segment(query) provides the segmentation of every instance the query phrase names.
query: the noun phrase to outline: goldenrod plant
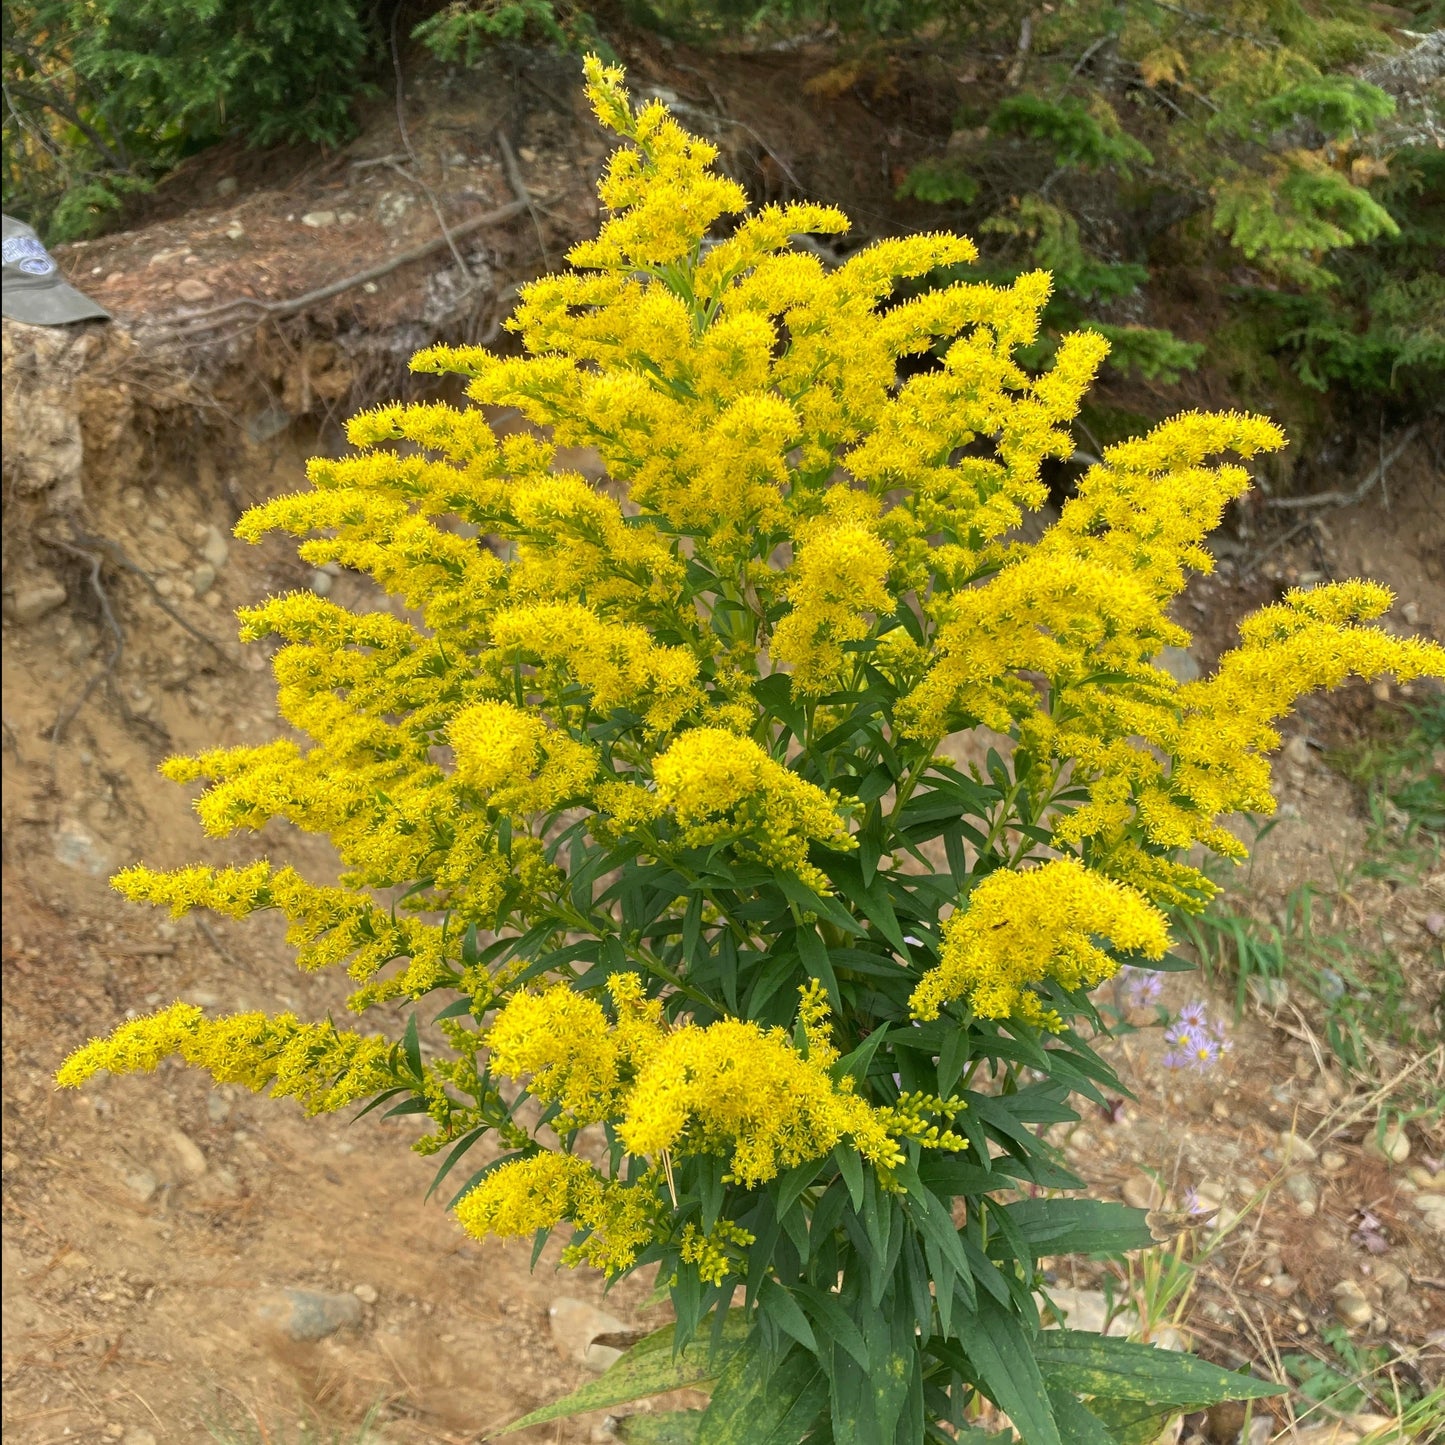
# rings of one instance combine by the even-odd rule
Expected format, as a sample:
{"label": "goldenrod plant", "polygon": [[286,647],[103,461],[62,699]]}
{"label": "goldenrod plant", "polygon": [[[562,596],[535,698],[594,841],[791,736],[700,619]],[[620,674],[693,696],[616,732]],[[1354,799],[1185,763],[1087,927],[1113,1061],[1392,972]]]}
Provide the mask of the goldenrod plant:
{"label": "goldenrod plant", "polygon": [[[345,868],[337,886],[311,884],[286,867],[127,869],[114,882],[128,898],[233,916],[279,908],[303,968],[347,967],[354,1009],[409,1013],[388,1035],[258,1013],[212,1018],[186,1003],[129,1022],[68,1058],[60,1084],[180,1058],[224,1081],[295,1097],[313,1114],[364,1101],[431,1121],[417,1149],[442,1155],[438,1182],[483,1140],[497,1150],[452,1200],[461,1227],[482,1238],[570,1236],[562,1259],[617,1275],[654,1266],[677,1321],[534,1421],[708,1381],[711,1407],[665,1423],[679,1441],[869,1444],[955,1439],[991,1400],[1029,1445],[1140,1439],[1178,1407],[1272,1393],[1269,1384],[1130,1342],[1039,1328],[1040,1257],[1149,1244],[1142,1212],[1065,1194],[1082,1186],[1033,1127],[1073,1118],[1067,1098],[1118,1086],[1089,1040],[1100,1024],[1088,992],[1122,966],[1172,968],[1165,908],[1201,908],[1216,890],[1183,851],[1245,852],[1220,816],[1269,809],[1274,723],[1305,691],[1359,677],[1445,675],[1445,650],[1369,627],[1391,596],[1366,581],[1296,591],[1250,618],[1213,677],[1181,685],[1152,660],[1190,637],[1168,614],[1189,573],[1211,567],[1202,539],[1248,483],[1244,459],[1284,444],[1267,419],[1187,414],[1108,451],[1034,543],[1018,529],[1047,502],[1040,464],[1073,451],[1068,425],[1108,347],[1096,332],[1065,336],[1043,375],[1019,367],[1051,288],[1045,272],[897,297],[900,284],[975,254],[970,241],[941,233],[874,243],[832,269],[790,237],[844,232],[844,215],[812,203],[756,209],[658,102],[634,109],[619,71],[590,59],[587,91],[600,122],[622,139],[598,188],[608,219],[562,272],[526,287],[511,325],[523,354],[435,347],[413,359],[416,372],[465,378],[470,404],[385,405],[350,422],[351,455],[311,462],[311,489],[252,509],[237,534],[297,533],[303,558],[369,573],[415,620],[290,593],[240,613],[245,639],[280,638],[274,662],[288,738],[166,763],[174,781],[205,780],[197,810],[214,837],[283,820],[332,840]],[[595,447],[607,471],[599,485],[557,468],[557,448]],[[516,407],[537,430],[497,437],[484,407]],[[941,364],[900,382],[899,358],[938,348]],[[1000,735],[980,766],[957,760],[983,728]],[[424,1056],[423,1027],[450,1047]]]}

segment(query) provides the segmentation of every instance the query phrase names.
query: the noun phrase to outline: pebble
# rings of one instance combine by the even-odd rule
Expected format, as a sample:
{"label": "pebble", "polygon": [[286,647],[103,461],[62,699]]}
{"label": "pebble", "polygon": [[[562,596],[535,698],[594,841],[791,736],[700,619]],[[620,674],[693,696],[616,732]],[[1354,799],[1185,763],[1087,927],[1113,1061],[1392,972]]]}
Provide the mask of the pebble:
{"label": "pebble", "polygon": [[15,622],[21,625],[31,625],[63,605],[67,599],[66,589],[58,582],[43,582],[35,585],[17,590],[13,597],[12,614]]}
{"label": "pebble", "polygon": [[308,227],[317,229],[331,226],[337,223],[337,213],[333,210],[320,210],[305,213],[301,218],[301,223]]}
{"label": "pebble", "polygon": [[358,1283],[352,1287],[352,1292],[364,1305],[374,1305],[378,1302],[379,1294],[378,1290],[368,1283]]}
{"label": "pebble", "polygon": [[1419,625],[1422,613],[1419,604],[1413,600],[1404,604],[1401,609],[1401,614],[1404,621],[1412,627]]}
{"label": "pebble", "polygon": [[1251,996],[1261,1007],[1269,1009],[1281,1009],[1289,1001],[1289,986],[1285,979],[1252,974],[1247,981],[1247,989]]}
{"label": "pebble", "polygon": [[1306,1139],[1289,1131],[1281,1131],[1282,1158],[1284,1162],[1314,1163],[1319,1155],[1314,1146]]}
{"label": "pebble", "polygon": [[328,1337],[343,1328],[360,1324],[362,1317],[362,1301],[353,1293],[338,1293],[292,1288],[265,1296],[256,1306],[256,1315],[261,1322],[283,1332],[293,1340],[302,1343],[315,1342]]}
{"label": "pebble", "polygon": [[562,1357],[601,1374],[622,1355],[622,1350],[594,1343],[598,1336],[626,1332],[630,1329],[625,1322],[585,1301],[567,1297],[559,1297],[550,1304],[548,1312],[553,1342]]}
{"label": "pebble", "polygon": [[214,585],[217,577],[217,569],[208,562],[203,562],[196,567],[192,573],[191,584],[193,592],[196,597],[201,597],[208,593]]}
{"label": "pebble", "polygon": [[110,872],[111,860],[97,839],[79,821],[68,819],[58,824],[53,845],[54,856],[60,863],[77,870],[97,877]]}
{"label": "pebble", "polygon": [[1317,1212],[1319,1195],[1317,1186],[1309,1175],[1301,1173],[1289,1175],[1285,1182],[1285,1188],[1295,1202],[1298,1212],[1306,1218],[1313,1217]]}
{"label": "pebble", "polygon": [[209,525],[206,529],[206,533],[200,550],[204,560],[218,572],[225,567],[229,557],[229,544],[225,536],[217,526]]}
{"label": "pebble", "polygon": [[[1109,1305],[1101,1291],[1058,1286],[1049,1288],[1048,1296],[1057,1310],[1052,1317],[1055,1325],[1065,1325],[1068,1329],[1096,1334],[1103,1333]],[[1139,1328],[1138,1315],[1133,1311],[1126,1310],[1118,1313],[1109,1323],[1107,1335],[1125,1337],[1134,1334]]]}
{"label": "pebble", "polygon": [[1390,1261],[1383,1261],[1374,1266],[1373,1277],[1383,1296],[1388,1299],[1405,1295],[1409,1287],[1409,1277],[1406,1272]]}
{"label": "pebble", "polygon": [[1311,762],[1311,750],[1307,737],[1297,734],[1289,739],[1284,748],[1284,755],[1289,762],[1299,767],[1308,767]]}
{"label": "pebble", "polygon": [[317,569],[312,572],[310,583],[310,588],[316,595],[324,597],[328,595],[332,588],[334,580],[331,574],[321,569]]}
{"label": "pebble", "polygon": [[126,1431],[123,1437],[122,1445],[157,1445],[156,1437],[152,1431],[139,1427],[132,1427]]}
{"label": "pebble", "polygon": [[1163,1201],[1163,1192],[1157,1180],[1141,1172],[1137,1172],[1125,1182],[1121,1192],[1124,1202],[1133,1207],[1143,1209],[1157,1209]]}
{"label": "pebble", "polygon": [[1286,1273],[1282,1273],[1273,1276],[1268,1287],[1274,1295],[1282,1299],[1290,1298],[1299,1288],[1299,1281]]}
{"label": "pebble", "polygon": [[206,1172],[208,1165],[205,1155],[192,1139],[179,1129],[172,1129],[167,1137],[169,1146],[186,1174],[193,1179],[203,1176]]}
{"label": "pebble", "polygon": [[182,279],[174,286],[174,293],[179,300],[192,304],[207,301],[213,296],[212,288],[197,278],[191,277]]}
{"label": "pebble", "polygon": [[214,188],[214,193],[217,197],[223,199],[235,195],[238,190],[238,182],[236,178],[231,176],[225,176],[216,181]]}
{"label": "pebble", "polygon": [[1165,648],[1154,660],[1154,665],[1162,669],[1180,683],[1193,682],[1201,677],[1201,666],[1192,653],[1185,649],[1170,646]]}
{"label": "pebble", "polygon": [[1320,1157],[1320,1166],[1326,1173],[1337,1173],[1345,1168],[1348,1161],[1345,1155],[1335,1150],[1325,1150]]}
{"label": "pebble", "polygon": [[213,1089],[207,1096],[206,1107],[208,1119],[213,1126],[219,1126],[227,1120],[231,1112],[231,1101],[218,1091]]}
{"label": "pebble", "polygon": [[148,1203],[155,1195],[160,1187],[156,1176],[152,1171],[143,1168],[125,1172],[121,1178],[125,1186],[141,1203]]}
{"label": "pebble", "polygon": [[1374,1128],[1370,1130],[1363,1143],[1363,1152],[1370,1157],[1392,1164],[1402,1164],[1409,1158],[1411,1150],[1410,1139],[1400,1124],[1391,1124],[1384,1129],[1382,1137]]}
{"label": "pebble", "polygon": [[1332,1294],[1334,1314],[1345,1324],[1352,1327],[1361,1327],[1369,1324],[1373,1311],[1360,1286],[1354,1280],[1343,1280],[1333,1288]]}

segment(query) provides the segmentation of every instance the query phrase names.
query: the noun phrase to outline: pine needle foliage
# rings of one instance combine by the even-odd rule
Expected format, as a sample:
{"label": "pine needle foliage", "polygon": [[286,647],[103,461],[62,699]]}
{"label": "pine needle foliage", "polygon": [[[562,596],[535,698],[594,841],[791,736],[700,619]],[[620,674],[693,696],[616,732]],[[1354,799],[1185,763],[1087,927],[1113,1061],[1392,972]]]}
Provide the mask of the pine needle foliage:
{"label": "pine needle foliage", "polygon": [[[1041,1256],[1148,1245],[1142,1212],[1067,1194],[1082,1185],[1036,1131],[1118,1083],[1090,1042],[1101,1025],[1089,992],[1121,967],[1173,968],[1165,908],[1200,909],[1215,889],[1186,853],[1244,854],[1222,816],[1269,809],[1274,724],[1304,692],[1357,676],[1445,674],[1445,649],[1372,628],[1391,595],[1366,581],[1296,591],[1249,618],[1214,676],[1182,686],[1152,659],[1189,636],[1168,614],[1188,575],[1212,565],[1201,541],[1249,481],[1242,459],[1284,444],[1272,422],[1243,414],[1182,415],[1108,450],[1037,542],[1019,541],[1019,524],[1046,501],[1040,465],[1072,450],[1068,427],[1109,345],[1096,331],[1063,336],[1046,371],[1021,367],[1050,290],[1044,271],[998,286],[964,280],[905,299],[900,286],[975,256],[971,241],[944,232],[872,244],[832,270],[791,238],[847,230],[841,212],[815,203],[756,209],[657,101],[634,109],[618,71],[588,59],[589,99],[619,143],[598,189],[608,219],[562,271],[527,286],[511,324],[522,354],[435,347],[413,358],[415,371],[464,378],[469,404],[386,405],[351,420],[352,453],[311,463],[311,489],[249,511],[237,535],[297,534],[304,559],[366,571],[414,616],[354,612],[304,592],[241,611],[243,637],[281,640],[273,662],[290,738],[169,761],[169,778],[204,783],[196,809],[212,836],[288,822],[331,839],[344,871],[329,887],[272,866],[123,871],[119,891],[175,911],[282,912],[303,968],[346,967],[355,1012],[407,1021],[372,1031],[260,1012],[214,1017],[181,1002],[77,1049],[58,1074],[64,1086],[178,1057],[222,1081],[295,1098],[311,1114],[362,1104],[420,1117],[461,1228],[486,1239],[569,1237],[562,1259],[617,1275],[654,1265],[677,1319],[576,1395],[519,1424],[707,1382],[709,1409],[668,1423],[702,1445],[920,1445],[968,1436],[985,1400],[1006,1413],[1027,1445],[1152,1439],[1171,1410],[1276,1392],[1266,1382],[1116,1339],[1040,1328]],[[558,446],[596,448],[608,477],[598,486],[555,466]],[[498,438],[483,407],[516,407],[537,430]],[[942,366],[900,382],[898,360],[936,347]]]}

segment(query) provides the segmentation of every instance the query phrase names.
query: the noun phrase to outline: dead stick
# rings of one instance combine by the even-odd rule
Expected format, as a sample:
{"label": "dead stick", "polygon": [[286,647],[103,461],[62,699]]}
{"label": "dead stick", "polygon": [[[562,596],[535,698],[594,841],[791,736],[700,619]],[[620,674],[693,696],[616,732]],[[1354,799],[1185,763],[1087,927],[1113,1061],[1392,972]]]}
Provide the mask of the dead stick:
{"label": "dead stick", "polygon": [[1420,423],[1409,426],[1387,457],[1382,455],[1377,464],[1359,485],[1351,491],[1333,491],[1300,497],[1269,498],[1264,505],[1274,510],[1296,510],[1317,507],[1345,506],[1357,503],[1384,477],[1390,467],[1411,443],[1420,430]]}
{"label": "dead stick", "polygon": [[528,209],[527,201],[517,200],[452,227],[449,235],[442,235],[363,271],[292,298],[271,301],[242,297],[190,315],[176,323],[178,329],[198,329],[212,318],[227,315],[241,308],[250,307],[272,317],[290,316],[356,287],[380,278],[405,265],[424,259],[454,242],[481,229],[503,223]]}

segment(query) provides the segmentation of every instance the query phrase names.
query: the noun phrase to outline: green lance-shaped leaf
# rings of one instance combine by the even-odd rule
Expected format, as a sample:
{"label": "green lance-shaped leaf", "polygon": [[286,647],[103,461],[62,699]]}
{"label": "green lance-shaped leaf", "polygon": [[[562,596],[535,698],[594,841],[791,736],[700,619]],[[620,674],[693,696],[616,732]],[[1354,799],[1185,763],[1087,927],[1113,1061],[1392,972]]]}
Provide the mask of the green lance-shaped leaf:
{"label": "green lance-shaped leaf", "polygon": [[695,1445],[798,1445],[828,1401],[828,1380],[816,1357],[809,1351],[796,1347],[779,1362],[771,1362],[762,1349],[751,1341],[733,1354],[714,1390],[709,1407],[701,1419]]}
{"label": "green lance-shaped leaf", "polygon": [[617,1423],[617,1437],[631,1445],[695,1445],[703,1415],[701,1410],[684,1410],[651,1414],[641,1413],[625,1417]]}
{"label": "green lance-shaped leaf", "polygon": [[678,1389],[708,1384],[719,1377],[751,1328],[742,1311],[732,1312],[724,1325],[721,1342],[716,1351],[709,1348],[710,1341],[697,1341],[679,1354],[672,1352],[674,1327],[670,1325],[642,1340],[619,1359],[601,1377],[586,1384],[566,1396],[515,1421],[496,1433],[500,1436],[533,1425],[630,1402]]}
{"label": "green lance-shaped leaf", "polygon": [[1032,1351],[1050,1385],[1105,1399],[1130,1400],[1165,1406],[1204,1406],[1226,1401],[1262,1398],[1283,1393],[1282,1386],[1217,1367],[1190,1355],[1091,1333],[1067,1330],[1049,1330],[1038,1336]]}

